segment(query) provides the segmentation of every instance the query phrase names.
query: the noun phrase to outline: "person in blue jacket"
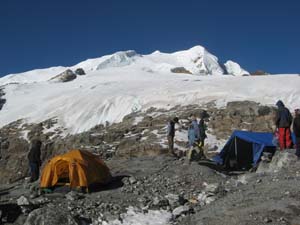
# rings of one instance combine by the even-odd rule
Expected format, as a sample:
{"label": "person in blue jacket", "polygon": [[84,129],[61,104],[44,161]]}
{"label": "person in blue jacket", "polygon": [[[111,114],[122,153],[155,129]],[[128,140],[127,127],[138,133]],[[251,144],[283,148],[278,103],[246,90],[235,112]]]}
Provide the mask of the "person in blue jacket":
{"label": "person in blue jacket", "polygon": [[197,160],[201,158],[203,154],[203,152],[199,145],[200,143],[200,132],[198,122],[196,116],[193,114],[191,114],[189,120],[190,118],[190,122],[188,130],[188,143],[189,149],[187,157],[188,161],[190,161]]}
{"label": "person in blue jacket", "polygon": [[190,116],[190,124],[188,129],[188,133],[189,147],[191,147],[193,146],[195,142],[199,142],[200,134],[198,123],[195,115],[193,114],[191,115]]}

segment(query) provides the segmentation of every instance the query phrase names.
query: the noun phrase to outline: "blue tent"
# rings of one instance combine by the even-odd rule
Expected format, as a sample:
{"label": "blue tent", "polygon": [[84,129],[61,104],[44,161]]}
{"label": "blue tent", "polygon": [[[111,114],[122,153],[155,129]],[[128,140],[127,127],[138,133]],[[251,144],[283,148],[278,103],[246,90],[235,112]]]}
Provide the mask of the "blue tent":
{"label": "blue tent", "polygon": [[266,151],[274,153],[276,150],[276,146],[272,143],[273,139],[273,134],[271,133],[259,132],[239,131],[235,130],[230,138],[221,151],[218,155],[212,159],[219,164],[225,165],[230,168],[233,167],[241,169],[249,168],[256,165],[259,161],[263,152]]}

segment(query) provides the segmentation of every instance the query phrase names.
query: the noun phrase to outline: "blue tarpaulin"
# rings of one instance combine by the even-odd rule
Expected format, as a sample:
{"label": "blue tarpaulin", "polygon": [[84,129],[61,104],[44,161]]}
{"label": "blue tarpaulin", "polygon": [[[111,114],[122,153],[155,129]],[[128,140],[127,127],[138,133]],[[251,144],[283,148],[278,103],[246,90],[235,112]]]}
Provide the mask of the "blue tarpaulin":
{"label": "blue tarpaulin", "polygon": [[[253,159],[252,164],[253,166],[257,164],[261,157],[262,153],[266,147],[270,147],[275,149],[276,147],[273,143],[273,134],[271,133],[259,132],[241,131],[235,130],[219,154],[212,159],[219,164],[223,164],[224,162],[225,157],[228,152],[229,146],[233,144],[233,141],[237,138],[241,139],[247,142],[252,144],[252,153]],[[235,149],[236,152],[241,151],[243,151],[243,149]]]}

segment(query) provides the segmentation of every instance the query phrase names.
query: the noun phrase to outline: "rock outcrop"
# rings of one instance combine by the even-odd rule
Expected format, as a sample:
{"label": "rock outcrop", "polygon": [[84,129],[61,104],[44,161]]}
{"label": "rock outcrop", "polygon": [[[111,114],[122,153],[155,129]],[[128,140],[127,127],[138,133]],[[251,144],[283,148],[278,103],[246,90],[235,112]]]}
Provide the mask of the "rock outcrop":
{"label": "rock outcrop", "polygon": [[175,67],[177,68],[172,68],[170,71],[173,73],[180,73],[189,74],[193,74],[191,72],[183,67]]}
{"label": "rock outcrop", "polygon": [[249,75],[257,76],[268,75],[270,75],[270,74],[262,70],[258,70],[253,72]]}
{"label": "rock outcrop", "polygon": [[75,71],[75,74],[78,75],[86,75],[85,71],[81,68],[77,68]]}
{"label": "rock outcrop", "polygon": [[76,79],[77,76],[76,75],[72,70],[68,69],[67,70],[60,74],[50,79],[51,80],[61,82],[68,82],[73,80]]}
{"label": "rock outcrop", "polygon": [[0,88],[0,110],[1,110],[6,102],[6,99],[3,97],[5,94],[3,90],[3,89]]}

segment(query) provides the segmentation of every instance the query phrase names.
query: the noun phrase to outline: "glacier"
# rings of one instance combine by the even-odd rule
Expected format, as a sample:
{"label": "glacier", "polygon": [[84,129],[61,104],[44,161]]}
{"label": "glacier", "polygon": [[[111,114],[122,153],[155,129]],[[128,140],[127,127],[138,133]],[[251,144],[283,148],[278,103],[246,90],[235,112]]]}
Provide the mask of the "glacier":
{"label": "glacier", "polygon": [[[218,58],[199,45],[188,50],[171,53],[154,52],[148,55],[141,55],[133,51],[126,51],[94,59],[90,59],[69,67],[54,67],[46,69],[40,69],[18,74],[10,74],[0,79],[0,85],[5,94],[3,97],[7,100],[0,112],[0,127],[22,118],[27,123],[35,123],[56,117],[59,126],[65,128],[65,132],[69,134],[79,133],[90,129],[98,124],[120,122],[127,115],[133,112],[146,110],[152,107],[168,109],[177,105],[197,104],[201,106],[209,102],[213,102],[219,107],[224,107],[228,101],[252,100],[267,105],[274,105],[279,98],[290,108],[299,108],[300,104],[300,77],[283,75],[271,76],[239,76],[244,74],[245,70],[233,63],[227,64],[227,70],[232,71],[234,76],[224,76],[224,71],[218,62]],[[64,83],[54,83],[49,80],[67,69],[75,70],[79,67],[85,69],[86,75],[78,76],[75,80]],[[169,69],[180,66],[184,67],[194,74],[173,74]]]}

